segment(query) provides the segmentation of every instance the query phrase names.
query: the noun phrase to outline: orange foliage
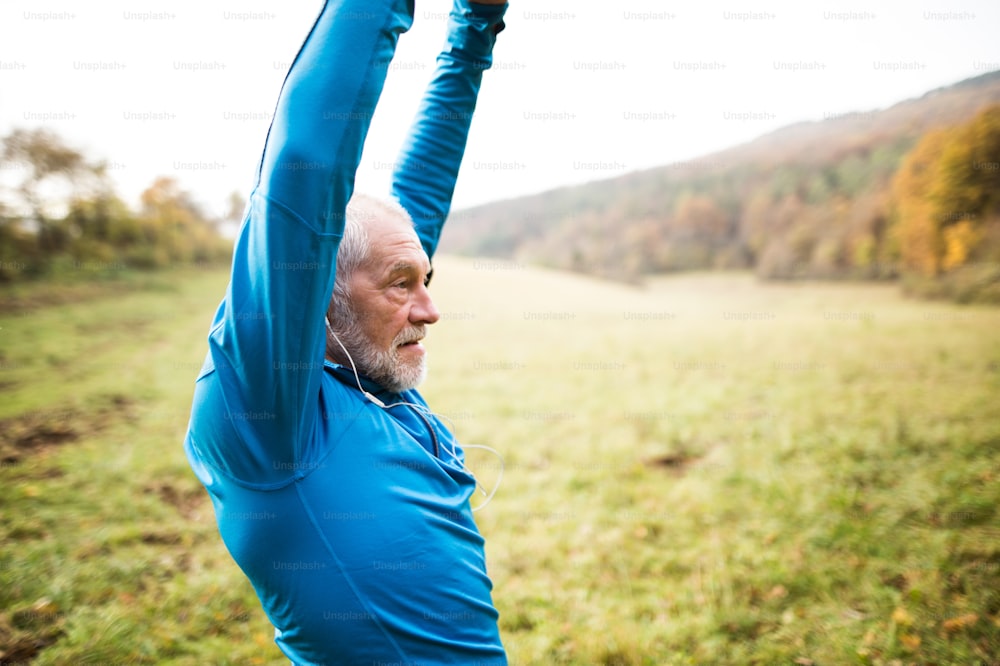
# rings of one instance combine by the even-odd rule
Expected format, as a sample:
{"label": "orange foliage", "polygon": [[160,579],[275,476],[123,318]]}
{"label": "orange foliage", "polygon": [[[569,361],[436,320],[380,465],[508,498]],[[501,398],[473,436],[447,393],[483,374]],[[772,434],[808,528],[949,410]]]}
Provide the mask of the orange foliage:
{"label": "orange foliage", "polygon": [[905,158],[891,185],[897,217],[897,230],[904,267],[927,276],[960,268],[976,254],[986,236],[982,232],[985,221],[1000,211],[1000,104],[986,109],[968,123],[951,128],[928,133]]}

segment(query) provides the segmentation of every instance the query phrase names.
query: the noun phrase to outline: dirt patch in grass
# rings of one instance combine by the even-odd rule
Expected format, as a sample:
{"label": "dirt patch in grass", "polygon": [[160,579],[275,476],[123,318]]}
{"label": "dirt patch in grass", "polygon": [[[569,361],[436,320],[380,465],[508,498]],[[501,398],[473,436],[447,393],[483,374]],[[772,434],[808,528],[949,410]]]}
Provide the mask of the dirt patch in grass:
{"label": "dirt patch in grass", "polygon": [[676,475],[682,475],[693,464],[700,460],[703,456],[683,451],[678,451],[652,457],[644,460],[645,465],[654,468],[665,469]]}
{"label": "dirt patch in grass", "polygon": [[62,625],[62,615],[54,603],[47,599],[41,599],[31,606],[19,609],[9,614],[0,615],[0,664],[19,664],[26,663],[35,658],[43,649],[56,642],[64,632]]}
{"label": "dirt patch in grass", "polygon": [[79,439],[80,433],[76,415],[65,410],[43,412],[34,412],[0,421],[0,461],[10,465],[21,462],[26,456]]}
{"label": "dirt patch in grass", "polygon": [[56,642],[63,632],[61,629],[54,628],[45,632],[28,635],[22,635],[8,642],[4,641],[0,646],[0,664],[20,664],[27,663],[38,655],[42,650]]}
{"label": "dirt patch in grass", "polygon": [[163,482],[148,486],[143,490],[147,493],[156,494],[164,502],[176,508],[180,514],[186,518],[192,519],[197,518],[199,514],[204,512],[208,499],[207,495],[201,487],[180,488],[176,485],[166,482]]}
{"label": "dirt patch in grass", "polygon": [[74,408],[29,412],[18,416],[0,420],[0,465],[13,468],[29,456],[43,454],[55,448],[99,432],[108,426],[112,420],[121,416],[123,410],[131,405],[132,401],[124,395],[115,394],[106,397],[104,405],[96,410],[90,411]]}

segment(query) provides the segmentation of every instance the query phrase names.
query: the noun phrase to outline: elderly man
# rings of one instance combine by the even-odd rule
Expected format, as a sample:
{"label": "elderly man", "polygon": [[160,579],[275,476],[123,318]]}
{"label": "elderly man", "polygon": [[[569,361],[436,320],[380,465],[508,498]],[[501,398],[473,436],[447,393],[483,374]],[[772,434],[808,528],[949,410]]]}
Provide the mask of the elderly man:
{"label": "elderly man", "polygon": [[386,201],[351,195],[363,144],[398,38],[413,22],[413,3],[402,0],[331,0],[326,3],[294,61],[281,92],[235,249],[230,284],[209,333],[209,352],[197,381],[185,449],[192,468],[210,494],[225,544],[254,587],[276,631],[276,643],[293,662],[305,664],[505,664],[481,538],[468,503],[476,482],[464,467],[462,449],[414,389],[424,374],[424,349],[419,342],[439,316],[427,290],[433,253],[448,211],[484,69],[488,69],[506,5],[501,2],[456,0],[449,20],[447,42],[394,174],[392,199]]}

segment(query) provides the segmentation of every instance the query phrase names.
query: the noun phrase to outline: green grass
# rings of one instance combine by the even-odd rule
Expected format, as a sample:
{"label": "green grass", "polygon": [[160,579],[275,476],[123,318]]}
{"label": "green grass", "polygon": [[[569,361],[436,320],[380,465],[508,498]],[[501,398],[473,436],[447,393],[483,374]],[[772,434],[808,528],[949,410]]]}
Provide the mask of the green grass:
{"label": "green grass", "polygon": [[[423,390],[432,407],[451,417],[461,441],[491,445],[505,456],[503,483],[491,504],[476,515],[484,534],[502,633],[512,664],[996,664],[1000,658],[1000,423],[1000,310],[905,300],[894,287],[840,284],[761,284],[744,275],[692,275],[660,279],[642,290],[508,264],[443,257],[437,260],[433,292],[443,316],[428,339],[432,375]],[[283,661],[255,596],[219,540],[209,502],[187,466],[180,448],[208,324],[226,283],[225,273],[191,271],[144,278],[129,287],[81,288],[76,302],[24,287],[0,320],[0,660],[39,663],[279,664]],[[500,470],[490,455],[470,449],[469,462],[488,486]]]}

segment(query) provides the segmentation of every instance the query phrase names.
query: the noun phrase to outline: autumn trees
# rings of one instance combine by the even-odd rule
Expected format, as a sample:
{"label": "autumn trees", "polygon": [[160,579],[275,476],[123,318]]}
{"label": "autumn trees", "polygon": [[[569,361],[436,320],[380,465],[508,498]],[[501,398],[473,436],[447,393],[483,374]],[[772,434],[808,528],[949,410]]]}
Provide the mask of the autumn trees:
{"label": "autumn trees", "polygon": [[[796,148],[793,137],[740,153],[738,148],[714,158],[628,174],[611,179],[455,212],[442,239],[442,251],[512,259],[634,282],[654,273],[710,269],[751,269],[765,279],[900,279],[909,291],[961,300],[1000,301],[1000,103],[967,113],[963,121],[933,122],[918,131],[906,131],[907,123],[855,123],[855,129],[810,127],[809,141]],[[174,179],[160,177],[142,194],[139,209],[134,211],[113,192],[105,164],[91,162],[45,130],[17,130],[3,139],[0,202],[0,281],[61,271],[74,266],[162,267],[182,263],[226,260],[231,244],[218,236],[219,223],[238,223],[244,202],[231,193],[226,220],[210,220]]]}
{"label": "autumn trees", "polygon": [[1000,301],[1000,104],[980,104],[959,120],[941,121],[939,103],[923,122],[884,122],[877,116],[847,128],[819,123],[799,129],[783,142],[774,137],[698,161],[628,174],[618,177],[455,213],[442,239],[442,250],[512,259],[631,281],[653,273],[724,268],[751,269],[764,279],[900,279],[909,291],[961,300]]}
{"label": "autumn trees", "polygon": [[930,277],[956,270],[975,260],[997,259],[997,226],[1000,222],[1000,105],[984,111],[968,124],[928,133],[904,160],[893,182],[893,194],[901,257],[905,268]]}
{"label": "autumn trees", "polygon": [[26,277],[85,271],[97,273],[128,267],[155,268],[183,263],[224,261],[229,255],[231,243],[220,238],[212,222],[173,178],[159,177],[142,195],[142,210],[134,211],[115,194],[105,163],[88,161],[80,152],[64,144],[58,136],[44,129],[17,130],[4,137],[1,154],[3,165],[0,194],[0,283]]}

